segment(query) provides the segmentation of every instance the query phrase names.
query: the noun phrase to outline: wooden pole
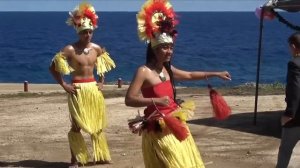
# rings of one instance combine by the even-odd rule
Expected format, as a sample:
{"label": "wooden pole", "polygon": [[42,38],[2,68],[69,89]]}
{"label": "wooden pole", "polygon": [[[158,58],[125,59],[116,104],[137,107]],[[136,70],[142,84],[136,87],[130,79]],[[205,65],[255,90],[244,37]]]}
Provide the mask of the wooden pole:
{"label": "wooden pole", "polygon": [[253,124],[256,125],[257,123],[257,112],[258,96],[259,79],[260,71],[260,64],[261,58],[262,42],[263,26],[264,7],[262,7],[262,9],[260,17],[260,25],[259,29],[260,31],[259,38],[258,49],[257,66],[256,83],[255,99],[254,116]]}

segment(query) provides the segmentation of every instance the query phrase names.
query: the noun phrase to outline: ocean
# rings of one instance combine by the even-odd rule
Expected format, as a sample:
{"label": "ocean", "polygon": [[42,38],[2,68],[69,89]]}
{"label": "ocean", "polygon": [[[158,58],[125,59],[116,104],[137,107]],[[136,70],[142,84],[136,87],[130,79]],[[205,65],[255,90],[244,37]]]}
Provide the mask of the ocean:
{"label": "ocean", "polygon": [[[205,71],[221,71],[226,70],[230,72],[232,76],[232,81],[224,81],[220,79],[211,79],[210,84],[217,86],[235,86],[255,82],[256,78],[259,32],[259,19],[255,16],[254,12],[178,12],[179,25],[176,27],[179,33],[174,50],[174,56],[171,63],[178,68],[190,71],[196,70]],[[27,80],[30,83],[56,83],[49,73],[48,68],[53,56],[63,47],[77,40],[77,36],[75,30],[65,24],[68,14],[67,12],[0,12],[0,60],[0,83],[22,83]],[[145,63],[146,44],[138,40],[136,24],[135,12],[98,12],[99,18],[99,28],[94,31],[93,42],[105,47],[115,61],[117,68],[106,74],[106,83],[114,84],[119,78],[128,83],[132,78],[135,71],[138,66]],[[265,21],[264,24],[260,79],[260,83],[274,83],[276,82],[285,83],[285,79],[287,64],[290,58],[287,42],[287,38],[294,31],[275,19],[271,21]],[[299,13],[281,13],[285,18],[295,24],[299,23]],[[191,81],[187,82],[178,82],[177,85],[182,86],[192,86],[194,87],[206,85],[206,81]]]}

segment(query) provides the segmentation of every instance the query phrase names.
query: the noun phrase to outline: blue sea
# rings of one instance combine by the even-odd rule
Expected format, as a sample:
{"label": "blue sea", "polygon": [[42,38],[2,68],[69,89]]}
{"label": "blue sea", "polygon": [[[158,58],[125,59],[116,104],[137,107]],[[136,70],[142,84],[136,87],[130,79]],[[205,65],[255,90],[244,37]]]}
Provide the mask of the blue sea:
{"label": "blue sea", "polygon": [[[213,79],[210,83],[217,86],[232,86],[241,85],[247,83],[255,82],[256,78],[259,32],[259,19],[255,16],[254,12],[178,12],[179,23],[177,29],[179,33],[176,43],[172,64],[178,68],[190,71],[196,70],[207,71],[219,71],[226,70],[230,72],[232,76],[232,81],[226,82],[219,79]],[[0,60],[0,83],[21,83],[26,80],[30,83],[56,83],[49,73],[48,68],[52,58],[62,47],[77,40],[77,36],[74,29],[66,25],[65,22],[68,16],[68,12],[0,12]],[[93,41],[106,48],[116,62],[117,68],[107,74],[106,79],[106,83],[115,83],[120,77],[124,81],[130,81],[137,67],[145,62],[146,45],[138,39],[136,28],[135,12],[99,12],[99,27],[94,34]],[[278,82],[285,83],[286,65],[290,58],[287,42],[287,38],[294,31],[275,19],[273,21],[264,21],[260,78],[260,83],[271,83]],[[286,19],[295,24],[299,24],[299,13],[281,13]],[[206,81],[192,81],[190,82],[180,82],[176,85],[185,86],[201,86],[206,85]]]}

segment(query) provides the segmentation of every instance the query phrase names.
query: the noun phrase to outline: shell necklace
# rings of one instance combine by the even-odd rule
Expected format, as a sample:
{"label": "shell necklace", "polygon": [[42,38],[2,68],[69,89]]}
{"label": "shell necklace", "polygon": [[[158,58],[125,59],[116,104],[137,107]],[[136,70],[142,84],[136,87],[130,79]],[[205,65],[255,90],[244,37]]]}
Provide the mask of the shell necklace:
{"label": "shell necklace", "polygon": [[[159,78],[162,82],[166,81],[166,78],[164,73],[163,72],[163,68],[160,68],[162,69],[158,68],[155,68],[155,66],[153,66],[154,68],[153,69],[156,73],[156,75],[157,73]],[[157,69],[161,69],[159,70]]]}
{"label": "shell necklace", "polygon": [[84,48],[83,52],[85,55],[89,54],[89,51],[93,48]]}
{"label": "shell necklace", "polygon": [[162,82],[166,81],[166,78],[162,70],[159,74],[159,77]]}

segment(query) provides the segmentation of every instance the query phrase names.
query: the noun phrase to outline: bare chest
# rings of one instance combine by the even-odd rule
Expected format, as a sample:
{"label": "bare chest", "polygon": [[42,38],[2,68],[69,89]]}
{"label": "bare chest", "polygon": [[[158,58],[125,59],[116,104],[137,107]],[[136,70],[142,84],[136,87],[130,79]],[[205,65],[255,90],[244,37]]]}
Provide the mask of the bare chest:
{"label": "bare chest", "polygon": [[76,66],[94,66],[94,65],[96,62],[97,58],[97,54],[95,52],[91,52],[87,54],[82,53],[80,54],[74,54],[71,59],[71,61],[70,59],[71,65],[78,67]]}

